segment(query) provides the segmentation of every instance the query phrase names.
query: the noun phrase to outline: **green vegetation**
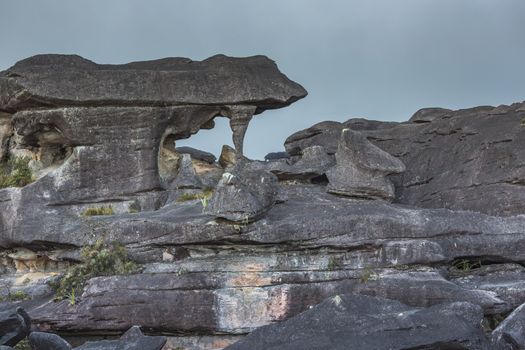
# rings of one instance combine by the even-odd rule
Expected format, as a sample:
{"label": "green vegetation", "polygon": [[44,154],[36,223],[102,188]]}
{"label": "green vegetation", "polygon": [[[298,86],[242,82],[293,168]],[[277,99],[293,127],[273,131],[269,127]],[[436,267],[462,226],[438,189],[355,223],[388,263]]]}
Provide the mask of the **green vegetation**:
{"label": "green vegetation", "polygon": [[140,207],[138,203],[136,202],[134,202],[128,205],[128,213],[136,213],[140,212]]}
{"label": "green vegetation", "polygon": [[22,187],[27,185],[34,181],[32,173],[29,167],[29,163],[32,159],[28,157],[16,157],[11,159],[7,163],[0,165],[0,188],[15,187]]}
{"label": "green vegetation", "polygon": [[363,270],[359,279],[360,283],[367,283],[368,281],[372,281],[377,279],[378,275],[373,271],[369,268],[368,267],[364,269]]}
{"label": "green vegetation", "polygon": [[17,350],[31,350],[31,347],[27,338],[25,339],[24,339],[17,344],[15,345],[14,349]]}
{"label": "green vegetation", "polygon": [[340,268],[341,266],[340,258],[339,260],[337,257],[331,256],[329,259],[327,266],[327,269],[330,270],[336,270]]}
{"label": "green vegetation", "polygon": [[114,215],[114,211],[112,206],[108,204],[108,206],[95,207],[91,207],[87,208],[83,211],[81,215],[84,216],[93,216],[110,215]]}
{"label": "green vegetation", "polygon": [[15,291],[13,292],[9,292],[7,296],[5,297],[0,297],[0,302],[6,301],[13,302],[28,300],[32,299],[31,298],[26,292],[22,291]]}
{"label": "green vegetation", "polygon": [[122,275],[135,273],[138,269],[137,265],[129,259],[127,251],[125,247],[115,243],[107,244],[100,240],[93,245],[82,248],[83,263],[71,267],[56,287],[56,300],[68,300],[72,306],[76,303],[76,296],[81,294],[85,284],[89,279],[100,276]]}
{"label": "green vegetation", "polygon": [[453,269],[459,272],[465,273],[469,272],[473,269],[482,267],[482,264],[480,260],[476,260],[474,261],[466,259],[457,259],[459,260],[455,260],[452,264]]}
{"label": "green vegetation", "polygon": [[194,200],[201,200],[201,204],[202,202],[204,207],[203,199],[205,202],[207,206],[207,201],[212,197],[213,193],[213,189],[212,188],[208,188],[206,189],[200,193],[185,193],[180,196],[177,200],[178,202],[182,202]]}
{"label": "green vegetation", "polygon": [[521,122],[521,126],[524,127],[525,127],[525,118],[523,118]]}

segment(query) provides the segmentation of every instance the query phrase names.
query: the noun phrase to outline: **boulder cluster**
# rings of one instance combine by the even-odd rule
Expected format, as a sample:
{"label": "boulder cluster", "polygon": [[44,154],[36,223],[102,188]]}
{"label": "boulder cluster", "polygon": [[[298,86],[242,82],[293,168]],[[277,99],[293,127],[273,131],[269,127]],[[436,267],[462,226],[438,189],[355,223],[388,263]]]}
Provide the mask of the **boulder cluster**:
{"label": "boulder cluster", "polygon": [[[120,65],[100,65],[74,55],[40,55],[23,60],[0,74],[0,294],[0,350],[26,342],[31,349],[161,349],[165,350],[270,349],[488,349],[525,349],[525,103],[454,110],[435,108],[422,109],[404,123],[350,119],[345,122],[325,121],[289,136],[282,151],[269,154],[264,161],[249,160],[243,153],[243,141],[250,120],[266,110],[285,107],[306,96],[306,91],[279,71],[274,62],[264,56],[233,58],[220,55],[198,62],[179,57]],[[229,118],[234,148],[224,145],[219,159],[203,150],[177,146],[177,142],[213,125],[215,117]]]}

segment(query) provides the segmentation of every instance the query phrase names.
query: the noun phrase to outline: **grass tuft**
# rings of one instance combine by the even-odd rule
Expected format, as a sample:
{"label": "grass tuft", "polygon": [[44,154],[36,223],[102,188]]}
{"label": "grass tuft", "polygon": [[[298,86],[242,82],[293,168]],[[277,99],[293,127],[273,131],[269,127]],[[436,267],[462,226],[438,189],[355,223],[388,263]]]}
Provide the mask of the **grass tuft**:
{"label": "grass tuft", "polygon": [[213,193],[213,189],[212,188],[208,188],[206,189],[200,193],[192,193],[194,194],[186,193],[182,194],[177,200],[179,202],[183,202],[187,201],[196,200],[206,201],[212,197]]}

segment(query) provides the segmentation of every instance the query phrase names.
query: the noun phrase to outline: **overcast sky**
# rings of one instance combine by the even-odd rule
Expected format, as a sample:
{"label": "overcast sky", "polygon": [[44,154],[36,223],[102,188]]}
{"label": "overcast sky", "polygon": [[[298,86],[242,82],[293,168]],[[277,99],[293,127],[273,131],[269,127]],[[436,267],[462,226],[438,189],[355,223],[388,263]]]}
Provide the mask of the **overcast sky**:
{"label": "overcast sky", "polygon": [[[525,100],[525,0],[268,0],[260,1],[238,0],[125,0],[76,1],[72,0],[0,0],[0,70],[7,68],[22,58],[41,53],[75,53],[99,63],[121,63],[172,56],[180,56],[200,60],[218,53],[235,56],[266,55],[276,61],[282,71],[309,91],[309,96],[287,108],[263,113],[254,119],[247,134],[245,150],[249,157],[261,158],[268,152],[281,150],[285,138],[294,132],[324,120],[346,120],[352,117],[405,121],[419,108],[431,106],[458,108],[487,104],[496,105]],[[222,144],[231,142],[227,123],[218,121],[216,129],[199,132],[184,144],[218,153]]]}

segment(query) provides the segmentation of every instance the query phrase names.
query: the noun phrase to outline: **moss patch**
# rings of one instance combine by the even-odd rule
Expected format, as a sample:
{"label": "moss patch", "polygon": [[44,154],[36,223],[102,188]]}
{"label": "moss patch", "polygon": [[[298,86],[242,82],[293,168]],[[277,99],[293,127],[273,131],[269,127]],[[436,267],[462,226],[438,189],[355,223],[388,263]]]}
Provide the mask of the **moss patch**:
{"label": "moss patch", "polygon": [[213,193],[213,189],[212,188],[208,188],[206,189],[200,193],[188,194],[182,194],[177,200],[178,202],[182,202],[194,200],[207,200],[212,197]]}
{"label": "moss patch", "polygon": [[109,215],[113,215],[115,214],[112,206],[108,204],[108,206],[95,207],[91,207],[87,208],[83,211],[81,215],[84,216],[96,216]]}
{"label": "moss patch", "polygon": [[124,246],[115,243],[107,244],[100,240],[93,245],[82,248],[82,255],[84,263],[71,267],[66,274],[60,281],[56,287],[56,300],[75,300],[75,295],[80,296],[86,282],[93,277],[132,274],[138,270],[137,265],[129,259],[127,251]]}

